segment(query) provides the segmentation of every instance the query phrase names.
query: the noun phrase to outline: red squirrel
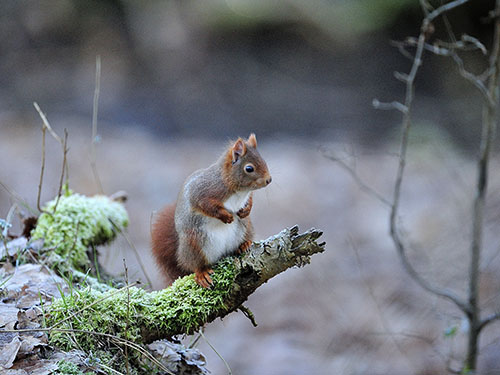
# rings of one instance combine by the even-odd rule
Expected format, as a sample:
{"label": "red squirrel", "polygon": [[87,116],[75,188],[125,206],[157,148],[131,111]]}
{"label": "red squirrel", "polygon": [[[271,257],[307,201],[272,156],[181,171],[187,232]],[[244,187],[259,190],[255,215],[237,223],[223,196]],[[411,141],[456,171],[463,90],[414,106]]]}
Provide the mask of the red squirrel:
{"label": "red squirrel", "polygon": [[253,132],[246,141],[240,138],[229,147],[216,162],[207,168],[196,171],[187,178],[175,204],[167,206],[160,212],[152,227],[152,250],[157,263],[168,281],[172,282],[179,277],[195,272],[195,282],[206,289],[213,284],[210,275],[213,271],[210,266],[223,257],[232,253],[242,253],[251,246],[253,238],[253,228],[249,215],[253,204],[252,191],[267,186],[272,180],[266,163],[257,150],[257,140]]}

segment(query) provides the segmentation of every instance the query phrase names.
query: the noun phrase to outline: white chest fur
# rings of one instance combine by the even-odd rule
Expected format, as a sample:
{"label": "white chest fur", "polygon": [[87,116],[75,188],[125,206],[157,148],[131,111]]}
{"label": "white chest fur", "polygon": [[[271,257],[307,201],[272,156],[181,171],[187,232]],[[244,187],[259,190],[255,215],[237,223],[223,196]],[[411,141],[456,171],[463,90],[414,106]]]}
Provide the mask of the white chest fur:
{"label": "white chest fur", "polygon": [[[207,224],[207,239],[204,251],[209,263],[214,263],[224,256],[236,250],[238,246],[242,243],[245,235],[243,226],[235,216],[235,220],[231,224],[226,224],[215,218],[209,218]],[[235,215],[238,210],[244,207],[248,200],[250,192],[248,192],[234,194],[224,202],[224,206]]]}
{"label": "white chest fur", "polygon": [[225,208],[234,213],[235,213],[239,210],[244,207],[248,200],[250,193],[251,192],[237,192],[229,197],[224,203]]}

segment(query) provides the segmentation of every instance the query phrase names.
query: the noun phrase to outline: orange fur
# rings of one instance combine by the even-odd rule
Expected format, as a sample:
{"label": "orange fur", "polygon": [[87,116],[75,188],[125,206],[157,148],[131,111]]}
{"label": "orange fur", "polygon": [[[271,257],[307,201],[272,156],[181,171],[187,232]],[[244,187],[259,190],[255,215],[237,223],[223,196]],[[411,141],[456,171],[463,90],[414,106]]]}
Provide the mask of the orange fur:
{"label": "orange fur", "polygon": [[197,209],[201,212],[208,216],[216,218],[227,224],[233,222],[234,218],[232,214],[224,207],[222,201],[216,198],[208,198],[204,199],[200,199],[197,203]]}
{"label": "orange fur", "polygon": [[178,236],[175,227],[174,217],[176,204],[167,206],[161,211],[158,214],[153,226],[151,234],[152,244],[152,251],[157,263],[161,269],[168,285],[170,285],[174,280],[189,273],[182,270],[178,265],[176,258],[176,253],[178,246]]}
{"label": "orange fur", "polygon": [[[196,283],[206,288],[211,286],[211,263],[232,252],[241,253],[249,249],[252,243],[254,231],[249,217],[253,203],[253,196],[246,193],[266,186],[272,181],[266,164],[256,149],[257,143],[256,136],[252,133],[246,142],[240,138],[230,146],[216,163],[205,169],[197,171],[189,177],[178,197],[176,205],[167,206],[158,215],[152,229],[152,247],[155,258],[169,284],[178,278],[194,271]],[[221,231],[208,222],[214,218],[228,225],[237,225],[237,238],[232,231]],[[208,242],[209,234],[222,233],[223,239],[214,249],[214,242]],[[248,201],[244,201],[248,195]],[[242,237],[242,242],[238,243]]]}

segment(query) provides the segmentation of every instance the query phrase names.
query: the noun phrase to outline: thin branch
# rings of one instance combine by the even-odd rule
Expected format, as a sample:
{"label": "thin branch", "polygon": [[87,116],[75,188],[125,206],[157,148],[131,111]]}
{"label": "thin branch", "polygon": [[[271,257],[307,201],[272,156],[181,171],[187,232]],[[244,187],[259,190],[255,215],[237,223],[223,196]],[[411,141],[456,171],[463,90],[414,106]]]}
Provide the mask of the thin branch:
{"label": "thin branch", "polygon": [[354,242],[352,238],[349,238],[349,242],[350,246],[354,252],[359,272],[363,282],[377,310],[378,316],[384,330],[388,335],[390,340],[395,348],[411,367],[413,365],[407,353],[403,351],[402,346],[400,345],[383,314],[382,308],[379,303],[376,297],[372,284],[369,283],[363,275],[363,271],[361,259],[358,249]]}
{"label": "thin branch", "polygon": [[255,319],[255,317],[253,313],[250,309],[243,305],[242,304],[239,308],[239,309],[250,321],[254,327],[258,327],[258,325]]}
{"label": "thin branch", "polygon": [[[131,289],[127,288],[127,307],[125,327],[125,337],[128,337],[128,332],[130,316],[130,290]],[[124,351],[126,368],[127,375],[131,374],[130,373],[129,365],[128,350],[127,346],[125,346],[125,353]],[[129,285],[128,270],[125,259],[123,259],[123,262],[125,274],[125,279],[127,287]]]}
{"label": "thin branch", "polygon": [[41,207],[40,203],[41,197],[41,192],[43,183],[43,179],[45,167],[45,139],[46,129],[47,129],[44,125],[42,128],[42,162],[40,171],[40,175],[38,188],[37,197],[37,208],[40,212],[44,212]]}
{"label": "thin branch", "polygon": [[481,78],[473,74],[466,70],[462,59],[458,55],[454,50],[451,54],[451,56],[458,68],[460,75],[475,86],[480,92],[484,98],[484,99],[493,104],[493,99],[489,93],[487,88]]}
{"label": "thin branch", "polygon": [[399,49],[397,50],[405,57],[413,61],[414,57],[411,53],[407,51],[405,47],[406,47],[407,43],[399,41],[392,40],[389,44],[395,47]]}
{"label": "thin branch", "polygon": [[42,130],[42,162],[40,174],[40,179],[38,188],[37,199],[37,207],[40,212],[50,213],[41,209],[40,203],[43,180],[45,165],[45,139],[46,131],[48,131],[55,140],[61,144],[63,152],[63,163],[59,187],[58,196],[56,204],[54,208],[54,212],[55,212],[62,189],[62,183],[67,165],[67,140],[68,134],[65,128],[65,135],[64,140],[55,133],[47,119],[45,114],[41,110],[37,102],[32,103],[39,114],[41,118],[43,123]]}
{"label": "thin branch", "polygon": [[[375,109],[386,110],[397,110],[402,113],[405,114],[409,111],[408,107],[401,103],[397,101],[389,102],[390,103],[385,102],[381,102],[377,99],[373,99],[372,104]],[[400,81],[402,76],[400,73],[395,73],[396,79],[397,77]]]}
{"label": "thin branch", "polygon": [[97,128],[98,109],[100,90],[101,66],[101,59],[99,55],[96,58],[96,64],[95,87],[93,105],[92,128],[92,137],[90,158],[91,160],[91,166],[96,183],[101,194],[105,194],[104,193],[103,187],[97,170],[96,159]]}
{"label": "thin branch", "polygon": [[16,200],[20,205],[33,214],[38,214],[37,210],[33,208],[29,205],[25,199],[18,194],[7,185],[0,180],[0,186],[10,195],[12,199]]}
{"label": "thin branch", "polygon": [[[473,213],[470,268],[469,273],[469,304],[472,310],[468,316],[470,327],[466,364],[466,368],[476,369],[478,345],[478,338],[481,331],[488,323],[494,320],[494,316],[484,320],[480,320],[479,293],[480,260],[483,243],[483,226],[489,174],[489,162],[496,132],[496,125],[499,96],[498,89],[500,82],[500,22],[498,17],[495,21],[493,48],[490,58],[490,67],[492,72],[488,84],[488,98],[483,105],[482,134],[481,138],[480,155],[477,166],[478,173],[476,184],[476,195],[474,200]],[[500,0],[496,0],[495,12],[500,11]]]}
{"label": "thin branch", "polygon": [[360,189],[366,193],[374,197],[386,206],[391,207],[391,202],[384,197],[379,193],[364,182],[354,169],[343,160],[330,153],[324,149],[320,149],[320,151],[324,157],[337,163],[342,168],[349,173]]}
{"label": "thin branch", "polygon": [[[488,82],[487,87],[482,78],[467,71],[456,51],[464,48],[468,44],[484,53],[485,47],[476,39],[468,36],[463,37],[461,45],[457,42],[446,17],[445,22],[452,43],[444,47],[426,45],[426,36],[433,20],[448,11],[467,2],[467,0],[456,0],[443,5],[427,14],[428,9],[427,4],[422,0],[421,3],[426,15],[423,21],[416,48],[416,52],[411,71],[407,79],[405,106],[409,109],[403,116],[403,132],[400,150],[400,161],[395,186],[393,206],[390,219],[391,235],[407,273],[425,289],[435,294],[453,301],[467,316],[469,323],[469,329],[467,349],[467,356],[463,368],[474,372],[476,368],[478,348],[478,340],[481,329],[490,322],[498,318],[497,313],[483,320],[480,319],[479,296],[479,268],[483,237],[483,225],[485,204],[487,191],[489,162],[494,136],[496,132],[496,122],[498,103],[498,88],[500,81],[500,21],[496,17],[494,35],[493,50],[491,54],[487,78]],[[473,84],[481,93],[484,99],[480,155],[477,167],[478,172],[473,211],[470,267],[469,272],[469,288],[467,301],[462,300],[452,292],[435,287],[422,278],[413,268],[406,255],[406,248],[399,234],[397,217],[403,174],[404,170],[409,131],[411,124],[410,112],[414,89],[413,85],[416,74],[421,63],[422,54],[426,48],[434,53],[452,57],[459,70],[460,75]],[[495,13],[498,14],[500,7],[500,0],[496,0]]]}
{"label": "thin branch", "polygon": [[202,337],[209,346],[223,362],[228,372],[228,375],[232,375],[232,371],[229,365],[225,359],[223,357],[210,342],[203,333],[201,329],[199,332],[199,333],[201,337]]}
{"label": "thin branch", "polygon": [[[479,49],[483,54],[487,53],[485,46],[477,39],[466,34],[462,35],[461,40],[457,40],[446,17],[443,15],[445,26],[451,42],[438,41],[433,44],[424,43],[424,49],[438,56],[451,57],[457,66],[459,74],[477,88],[483,96],[493,104],[493,100],[489,94],[488,89],[484,82],[485,78],[488,77],[487,71],[480,75],[476,75],[470,72],[466,69],[463,61],[458,54],[456,50],[467,51]],[[418,46],[419,40],[415,38],[409,37],[404,42],[392,41],[391,44],[397,47],[402,54],[411,59],[415,58],[404,48],[407,46],[414,47]],[[386,103],[379,109],[394,109],[390,106],[397,102]],[[377,108],[374,100],[374,106]]]}
{"label": "thin branch", "polygon": [[493,322],[500,319],[500,312],[496,312],[482,319],[479,325],[479,330],[482,330],[484,327]]}
{"label": "thin branch", "polygon": [[382,336],[387,336],[385,335],[394,336],[400,336],[403,338],[420,341],[428,345],[437,356],[446,363],[448,356],[437,349],[435,344],[436,338],[429,338],[419,334],[403,332],[374,332],[369,335]]}
{"label": "thin branch", "polygon": [[426,0],[420,0],[420,4],[426,18],[428,16],[430,11],[434,9],[430,3]]}
{"label": "thin branch", "polygon": [[62,191],[64,177],[65,173],[65,169],[67,165],[67,154],[68,150],[67,145],[68,133],[67,129],[64,129],[64,133],[63,152],[63,160],[62,167],[59,184],[58,192],[56,202],[54,206],[53,212],[55,213],[57,208]]}
{"label": "thin branch", "polygon": [[52,137],[59,143],[63,146],[63,141],[55,132],[50,125],[50,124],[47,119],[46,116],[41,110],[37,102],[32,103],[39,114],[43,122],[44,126],[49,132]]}
{"label": "thin branch", "polygon": [[150,287],[154,286],[153,285],[152,281],[149,276],[145,266],[142,260],[136,247],[126,232],[124,231],[117,225],[111,220],[110,221],[114,228],[116,230],[124,237],[130,247],[133,251],[140,268]]}
{"label": "thin branch", "polygon": [[469,1],[470,0],[455,0],[441,6],[437,8],[426,16],[424,20],[424,22],[430,23],[431,22],[436,18],[449,11],[456,8],[465,3]]}
{"label": "thin branch", "polygon": [[399,223],[399,209],[402,185],[406,162],[406,157],[408,145],[409,133],[411,126],[411,112],[414,96],[414,82],[422,62],[422,58],[425,47],[426,38],[431,22],[440,15],[465,3],[468,0],[456,0],[441,6],[426,15],[422,23],[416,47],[416,51],[410,71],[406,78],[406,85],[404,106],[407,110],[403,112],[402,129],[402,136],[400,145],[399,160],[393,198],[391,206],[390,221],[390,234],[392,238],[403,266],[412,279],[418,283],[422,288],[436,295],[452,301],[456,305],[464,312],[469,313],[470,307],[468,304],[453,292],[433,285],[423,278],[415,269],[409,260],[407,254],[406,247],[400,234]]}
{"label": "thin branch", "polygon": [[447,44],[446,47],[450,50],[450,54],[459,70],[459,74],[474,85],[478,89],[485,99],[492,103],[492,98],[487,89],[485,83],[484,72],[482,76],[477,76],[466,70],[462,59],[457,54],[456,50],[466,50],[467,44],[472,46],[472,49],[479,49],[485,55],[488,53],[484,45],[477,39],[466,34],[462,35],[461,42],[457,41],[448,18],[444,15],[444,21],[447,32],[452,42],[451,44]]}

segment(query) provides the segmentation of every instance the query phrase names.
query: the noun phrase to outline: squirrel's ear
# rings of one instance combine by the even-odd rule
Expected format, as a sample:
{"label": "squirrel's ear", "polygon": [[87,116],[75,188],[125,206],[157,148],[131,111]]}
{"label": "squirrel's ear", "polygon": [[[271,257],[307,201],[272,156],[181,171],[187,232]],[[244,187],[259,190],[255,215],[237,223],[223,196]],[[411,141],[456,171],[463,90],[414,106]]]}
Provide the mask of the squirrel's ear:
{"label": "squirrel's ear", "polygon": [[257,146],[257,142],[256,137],[254,133],[251,133],[247,141],[247,142],[251,147],[256,148]]}
{"label": "squirrel's ear", "polygon": [[232,162],[235,163],[239,160],[239,158],[245,154],[246,152],[246,146],[242,139],[240,137],[231,148],[232,156]]}

